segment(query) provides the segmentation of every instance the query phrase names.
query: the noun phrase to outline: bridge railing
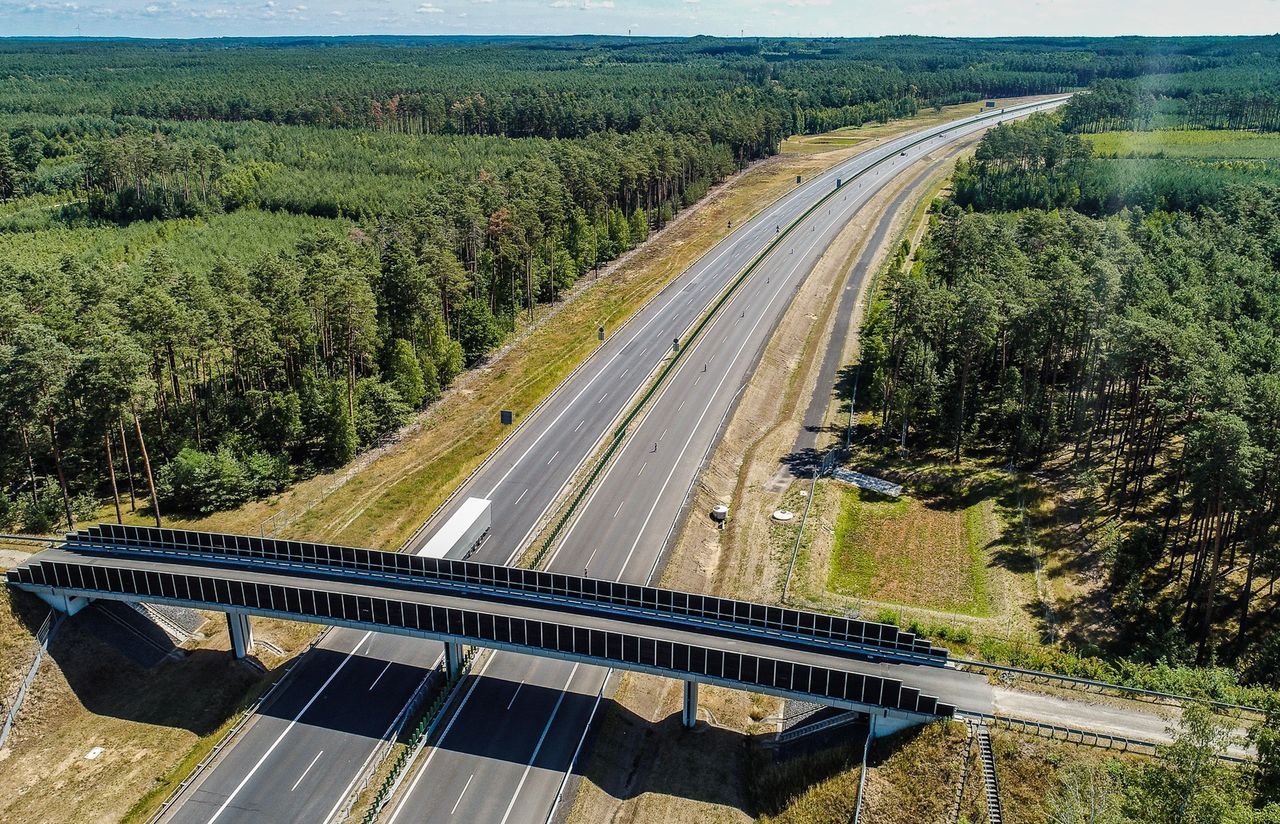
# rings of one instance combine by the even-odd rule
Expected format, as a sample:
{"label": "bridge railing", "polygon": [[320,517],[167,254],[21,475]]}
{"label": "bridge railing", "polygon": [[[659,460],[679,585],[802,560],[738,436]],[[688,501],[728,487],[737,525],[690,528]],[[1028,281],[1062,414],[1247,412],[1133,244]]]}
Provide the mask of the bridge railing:
{"label": "bridge railing", "polygon": [[264,583],[244,580],[217,568],[132,568],[126,563],[107,564],[65,553],[46,560],[37,557],[5,573],[11,583],[24,588],[92,598],[103,597],[152,601],[399,633],[565,659],[788,696],[798,695],[842,706],[873,706],[926,716],[951,716],[956,709],[897,680],[832,666],[810,664],[780,656],[745,653],[706,644],[642,636],[625,631],[570,625],[559,621],[399,600],[388,590],[387,597],[358,594],[297,581]]}
{"label": "bridge railing", "polygon": [[685,623],[699,621],[731,631],[749,630],[753,635],[766,634],[825,646],[850,645],[853,652],[868,652],[860,647],[892,651],[895,655],[918,663],[945,664],[948,652],[894,625],[684,592],[586,577],[468,561],[427,558],[391,552],[249,536],[109,524],[102,524],[68,536],[69,546],[97,551],[188,552],[257,566],[278,564],[318,572],[349,572],[419,585],[450,585],[501,597],[519,596],[523,600],[549,600],[564,606],[592,607],[605,606],[622,613]]}

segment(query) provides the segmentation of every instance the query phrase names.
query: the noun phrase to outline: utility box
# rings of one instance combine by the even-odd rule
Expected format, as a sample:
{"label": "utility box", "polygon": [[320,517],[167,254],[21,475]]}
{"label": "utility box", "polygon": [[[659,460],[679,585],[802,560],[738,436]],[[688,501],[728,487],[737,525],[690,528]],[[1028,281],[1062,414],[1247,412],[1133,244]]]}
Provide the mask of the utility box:
{"label": "utility box", "polygon": [[500,417],[502,425],[513,425],[513,411],[509,410],[500,410]]}

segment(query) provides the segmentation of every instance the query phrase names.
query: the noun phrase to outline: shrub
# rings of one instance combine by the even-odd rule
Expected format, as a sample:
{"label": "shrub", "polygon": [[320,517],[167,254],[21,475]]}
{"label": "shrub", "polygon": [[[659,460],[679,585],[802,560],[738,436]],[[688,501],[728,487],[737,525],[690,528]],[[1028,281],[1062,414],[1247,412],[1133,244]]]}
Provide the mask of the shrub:
{"label": "shrub", "polygon": [[290,481],[289,465],[286,457],[275,457],[259,452],[250,453],[242,461],[226,446],[212,453],[186,448],[161,469],[157,481],[158,492],[168,505],[180,511],[204,515],[238,506],[254,498],[277,491]]}

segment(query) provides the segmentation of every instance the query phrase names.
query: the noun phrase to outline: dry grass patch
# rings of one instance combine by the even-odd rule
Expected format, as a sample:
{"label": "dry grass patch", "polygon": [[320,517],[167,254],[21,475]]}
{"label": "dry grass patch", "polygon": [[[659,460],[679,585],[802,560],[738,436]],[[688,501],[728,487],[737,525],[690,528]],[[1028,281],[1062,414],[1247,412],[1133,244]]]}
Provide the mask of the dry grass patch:
{"label": "dry grass patch", "polygon": [[954,791],[960,777],[966,752],[968,734],[963,724],[949,720],[911,729],[875,742],[872,749],[862,812],[862,820],[879,824],[950,824],[947,818],[952,806]]}
{"label": "dry grass patch", "polygon": [[[0,584],[0,725],[6,717],[14,701],[21,682],[28,672],[38,649],[34,636],[50,609],[34,597],[20,595],[14,600],[15,593],[6,586]],[[6,759],[7,748],[0,751],[0,763]]]}
{"label": "dry grass patch", "polygon": [[[1098,749],[1050,741],[1006,731],[995,730],[992,734],[994,754],[1005,820],[1011,824],[1038,824],[1045,821],[1053,796],[1062,790],[1068,771],[1106,770],[1108,764],[1119,762],[1131,764],[1142,759],[1133,755],[1124,756]],[[985,820],[985,805],[982,809],[983,818],[974,818],[975,822]]]}
{"label": "dry grass patch", "polygon": [[791,759],[782,763],[769,763],[766,753],[758,753],[752,783],[761,814],[759,820],[763,824],[820,824],[851,821],[861,774],[862,743],[860,739],[846,745]]}

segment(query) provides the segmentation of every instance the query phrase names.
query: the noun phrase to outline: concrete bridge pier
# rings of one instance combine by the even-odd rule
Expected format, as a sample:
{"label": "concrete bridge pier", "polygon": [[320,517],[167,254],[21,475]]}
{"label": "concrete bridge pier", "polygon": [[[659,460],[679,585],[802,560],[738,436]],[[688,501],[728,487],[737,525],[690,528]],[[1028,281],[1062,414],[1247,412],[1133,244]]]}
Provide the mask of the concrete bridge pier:
{"label": "concrete bridge pier", "polygon": [[684,697],[682,715],[682,725],[686,728],[693,728],[696,724],[697,719],[698,697],[698,682],[691,680],[684,681]]}
{"label": "concrete bridge pier", "polygon": [[91,602],[89,598],[78,596],[71,596],[41,592],[36,592],[37,596],[47,603],[54,609],[68,616],[73,616]]}
{"label": "concrete bridge pier", "polygon": [[463,644],[456,642],[446,642],[444,653],[445,672],[447,677],[450,681],[456,680],[461,674],[464,658]]}
{"label": "concrete bridge pier", "polygon": [[227,612],[227,617],[233,653],[236,659],[243,659],[251,653],[254,645],[254,641],[251,622],[248,614],[233,612]]}

